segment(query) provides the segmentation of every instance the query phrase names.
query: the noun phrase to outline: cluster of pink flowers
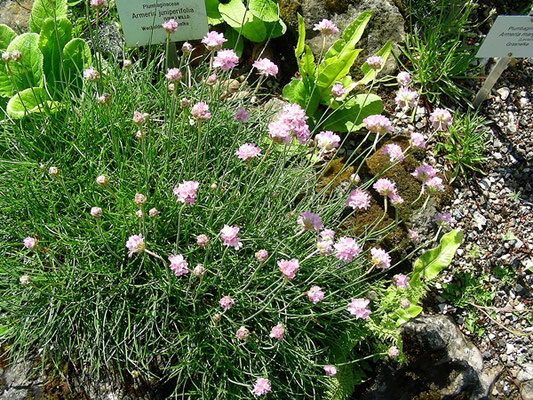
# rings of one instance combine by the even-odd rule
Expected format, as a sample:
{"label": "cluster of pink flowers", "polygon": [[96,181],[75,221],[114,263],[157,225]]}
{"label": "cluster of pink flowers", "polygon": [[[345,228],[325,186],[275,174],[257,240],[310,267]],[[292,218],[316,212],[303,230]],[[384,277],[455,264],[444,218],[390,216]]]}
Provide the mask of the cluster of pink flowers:
{"label": "cluster of pink flowers", "polygon": [[391,262],[391,258],[389,254],[384,250],[380,248],[372,248],[371,251],[371,260],[373,264],[382,269],[386,269],[390,268]]}
{"label": "cluster of pink flowers", "polygon": [[96,9],[96,10],[107,7],[107,1],[105,0],[90,0],[90,6],[92,9]]}
{"label": "cluster of pink flowers", "polygon": [[310,301],[314,304],[316,304],[321,301],[324,297],[324,293],[320,287],[315,285],[310,288],[306,293]]}
{"label": "cluster of pink flowers", "polygon": [[285,329],[283,325],[280,323],[279,323],[272,328],[270,334],[268,335],[272,338],[278,339],[282,339],[283,338],[285,333]]}
{"label": "cluster of pink flowers", "polygon": [[335,255],[337,259],[347,262],[351,262],[353,258],[360,254],[362,250],[360,246],[353,238],[341,237],[338,241],[334,246],[336,252]]}
{"label": "cluster of pink flowers", "polygon": [[337,369],[335,366],[329,365],[325,365],[323,368],[326,374],[331,377],[335,376],[337,373]]}
{"label": "cluster of pink flowers", "polygon": [[182,74],[179,68],[170,68],[172,69],[168,69],[167,73],[165,75],[166,79],[167,79],[172,82],[174,82],[178,81],[182,78]]}
{"label": "cluster of pink flowers", "polygon": [[320,254],[324,255],[328,255],[332,252],[333,248],[334,238],[335,233],[333,230],[329,229],[325,229],[319,234],[320,238],[317,242],[317,250]]}
{"label": "cluster of pink flowers", "polygon": [[440,108],[436,108],[430,115],[430,122],[432,123],[432,127],[435,129],[444,131],[448,129],[448,128],[452,123],[452,117],[449,111],[445,109]]}
{"label": "cluster of pink flowers", "polygon": [[207,120],[211,118],[211,114],[210,114],[208,105],[204,102],[199,102],[192,107],[191,111],[191,115],[198,121],[203,121]]}
{"label": "cluster of pink flowers", "polygon": [[338,100],[345,94],[345,90],[343,85],[341,84],[343,83],[337,83],[332,86],[331,91],[332,96],[337,100]]}
{"label": "cluster of pink flowers", "polygon": [[326,36],[331,35],[337,34],[339,31],[338,27],[330,20],[326,19],[324,19],[318,23],[314,25],[313,30],[315,31],[319,31],[321,34]]}
{"label": "cluster of pink flowers", "polygon": [[240,230],[239,226],[234,226],[224,225],[220,232],[220,236],[225,246],[232,247],[236,250],[239,250],[243,245],[238,236],[237,236]]}
{"label": "cluster of pink flowers", "polygon": [[421,148],[425,148],[426,144],[424,136],[421,133],[417,132],[412,132],[410,135],[410,141],[412,146],[414,147]]}
{"label": "cluster of pink flowers", "polygon": [[405,110],[410,108],[414,108],[418,103],[418,94],[416,91],[412,91],[406,88],[407,87],[403,87],[399,89],[399,90],[395,98],[395,102],[398,107]]}
{"label": "cluster of pink flowers", "polygon": [[203,37],[201,42],[205,45],[207,49],[211,51],[215,51],[221,49],[224,42],[227,42],[227,39],[225,39],[223,34],[215,31],[210,31]]}
{"label": "cluster of pink flowers", "polygon": [[369,67],[374,70],[378,70],[382,68],[384,62],[382,57],[380,56],[372,56],[367,58],[366,62]]}
{"label": "cluster of pink flowers", "polygon": [[385,155],[388,155],[391,163],[397,161],[401,162],[405,159],[402,148],[398,145],[394,143],[390,143],[383,146],[381,153]]}
{"label": "cluster of pink flowers", "polygon": [[213,63],[213,67],[219,68],[223,71],[227,71],[235,67],[238,63],[239,59],[237,55],[234,50],[228,49],[230,50],[219,50],[214,58]]}
{"label": "cluster of pink flowers", "polygon": [[369,208],[371,203],[371,196],[366,192],[360,189],[355,189],[357,190],[352,190],[348,197],[346,205],[354,209],[363,209],[365,210]]}
{"label": "cluster of pink flowers", "polygon": [[238,121],[243,123],[247,122],[250,118],[250,116],[249,114],[244,107],[242,107],[238,109],[234,116],[234,118]]}
{"label": "cluster of pink flowers", "polygon": [[351,315],[354,315],[358,319],[366,319],[371,313],[371,311],[367,309],[368,303],[369,305],[369,300],[361,298],[356,299],[352,298],[347,308]]}
{"label": "cluster of pink flowers", "polygon": [[234,300],[229,296],[224,296],[219,300],[219,304],[221,308],[225,311],[229,310],[234,304]]}
{"label": "cluster of pink flowers", "polygon": [[270,123],[268,129],[270,138],[278,143],[290,144],[291,140],[291,131],[298,140],[300,144],[304,144],[308,139],[310,135],[309,127],[306,122],[308,118],[301,106],[297,104],[289,104],[284,106],[283,111],[276,121]]}
{"label": "cluster of pink flowers", "polygon": [[431,190],[436,191],[444,191],[445,189],[442,179],[436,175],[436,172],[430,165],[424,164],[419,166],[418,166],[412,174],[415,178],[421,182]]}
{"label": "cluster of pink flowers", "polygon": [[436,213],[434,217],[435,222],[440,226],[447,226],[451,225],[455,222],[451,214],[445,212],[443,213]]}
{"label": "cluster of pink flowers", "polygon": [[363,123],[368,130],[373,133],[382,134],[388,132],[392,132],[393,128],[389,119],[382,115],[372,115],[363,119]]}
{"label": "cluster of pink flowers", "polygon": [[322,218],[317,214],[306,211],[301,213],[297,221],[300,226],[305,230],[312,231],[320,231],[323,227]]}
{"label": "cluster of pink flowers", "polygon": [[267,58],[257,59],[253,64],[253,68],[254,67],[257,69],[259,74],[267,77],[271,76],[275,77],[277,75],[278,71],[278,66],[271,61]]}
{"label": "cluster of pink flowers", "polygon": [[192,205],[196,202],[197,191],[199,187],[199,182],[195,181],[184,181],[177,186],[173,190],[173,194],[177,196],[177,201],[188,204]]}
{"label": "cluster of pink flowers", "polygon": [[253,395],[260,396],[265,395],[271,391],[271,384],[269,380],[265,378],[258,378],[256,382],[252,391]]}
{"label": "cluster of pink flowers", "polygon": [[318,148],[323,151],[331,151],[339,146],[340,141],[340,137],[336,134],[331,131],[323,131],[316,135],[314,139],[315,143],[316,143]]}
{"label": "cluster of pink flowers", "polygon": [[139,235],[131,235],[126,243],[126,247],[129,249],[128,257],[132,257],[133,254],[138,254],[144,251],[146,247],[143,236],[139,234]]}
{"label": "cluster of pink flowers", "polygon": [[205,248],[207,245],[209,241],[209,238],[204,234],[201,234],[196,237],[197,242],[198,246],[202,247],[200,248]]}
{"label": "cluster of pink flowers", "polygon": [[100,75],[98,71],[92,66],[84,70],[83,71],[83,77],[91,81],[96,81],[99,79]]}
{"label": "cluster of pink flowers", "polygon": [[290,260],[281,260],[277,261],[278,267],[286,279],[291,280],[295,277],[295,275],[299,268],[299,261],[296,259],[292,259]]}
{"label": "cluster of pink flowers", "polygon": [[161,24],[163,28],[166,32],[169,35],[176,32],[178,25],[178,23],[173,19],[171,19]]}
{"label": "cluster of pink flowers", "polygon": [[135,125],[140,126],[144,125],[147,122],[150,115],[147,113],[142,113],[136,110],[135,109],[133,116],[132,121]]}
{"label": "cluster of pink flowers", "polygon": [[188,264],[187,262],[182,255],[178,254],[179,255],[172,255],[168,257],[168,258],[170,262],[170,268],[178,277],[183,275],[189,273]]}
{"label": "cluster of pink flowers", "polygon": [[394,283],[398,288],[405,288],[408,286],[409,282],[409,277],[403,274],[398,274],[393,277]]}
{"label": "cluster of pink flowers", "polygon": [[242,145],[236,150],[236,154],[239,159],[244,160],[248,160],[258,156],[261,154],[261,149],[256,146],[252,143],[246,143]]}
{"label": "cluster of pink flowers", "polygon": [[397,191],[396,184],[390,180],[386,178],[380,178],[374,183],[373,188],[381,195],[389,198],[392,204],[399,204],[403,202],[403,199],[399,195]]}

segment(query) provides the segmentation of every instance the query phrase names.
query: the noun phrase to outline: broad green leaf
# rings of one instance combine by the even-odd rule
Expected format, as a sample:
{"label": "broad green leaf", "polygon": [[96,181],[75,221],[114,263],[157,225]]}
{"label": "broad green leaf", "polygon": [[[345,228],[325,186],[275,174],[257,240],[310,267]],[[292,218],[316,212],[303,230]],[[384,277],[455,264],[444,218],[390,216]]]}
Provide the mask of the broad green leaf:
{"label": "broad green leaf", "polygon": [[10,53],[17,49],[22,55],[22,59],[18,62],[9,62],[9,69],[12,73],[11,77],[12,87],[14,91],[10,94],[32,87],[41,87],[43,84],[43,55],[38,46],[39,35],[32,33],[25,33],[12,40],[7,49]]}
{"label": "broad green leaf", "polygon": [[265,23],[266,31],[266,37],[269,38],[276,38],[281,36],[285,34],[287,30],[287,27],[283,20],[279,19],[278,21],[270,23]]}
{"label": "broad green leaf", "polygon": [[219,5],[219,11],[221,15],[225,22],[233,28],[239,31],[244,24],[253,20],[253,15],[249,12],[247,10],[245,6],[241,0],[230,0],[227,4],[221,3]]}
{"label": "broad green leaf", "polygon": [[0,25],[0,51],[4,51],[8,46],[11,41],[16,37],[16,33],[9,27],[7,25],[1,24]]}
{"label": "broad green leaf", "polygon": [[4,62],[0,62],[0,97],[11,97],[14,92],[11,78],[8,74],[6,65]]}
{"label": "broad green leaf", "polygon": [[256,43],[263,42],[267,37],[267,30],[266,26],[264,22],[258,18],[252,16],[252,20],[244,24],[241,31],[242,35],[249,40]]}
{"label": "broad green leaf", "polygon": [[341,39],[337,40],[330,48],[326,54],[325,59],[336,57],[340,57],[344,52],[354,50],[355,46],[363,34],[364,30],[370,19],[373,12],[369,10],[360,14],[344,31]]}
{"label": "broad green leaf", "polygon": [[57,19],[62,18],[66,18],[67,16],[68,7],[67,0],[36,0],[33,4],[32,10],[30,16],[29,24],[32,32],[39,33],[44,22],[48,18]]}
{"label": "broad green leaf", "polygon": [[[354,87],[358,85],[364,85],[368,83],[374,79],[380,70],[375,70],[369,67],[366,62],[361,66],[361,70],[363,74],[363,78],[354,84]],[[381,56],[383,60],[383,64],[384,66],[391,52],[392,48],[391,39],[374,55]],[[351,91],[354,88],[350,88]]]}
{"label": "broad green leaf", "polygon": [[318,80],[317,84],[322,88],[322,92],[329,91],[334,84],[345,76],[350,70],[350,69],[361,50],[362,49],[356,49],[352,50],[347,50],[339,54],[339,56],[327,59],[319,66],[318,73]]}
{"label": "broad green leaf", "polygon": [[408,309],[404,310],[405,309],[401,309],[397,310],[398,318],[396,322],[396,326],[399,326],[405,323],[419,315],[422,312],[423,308],[419,306],[415,305],[411,305]]}
{"label": "broad green leaf", "polygon": [[43,23],[39,40],[39,47],[44,57],[43,68],[47,85],[50,89],[54,97],[55,90],[60,90],[64,87],[66,82],[63,71],[63,61],[62,52],[64,47],[72,38],[72,24],[68,20],[63,18],[55,20],[51,18],[47,18]]}
{"label": "broad green leaf", "polygon": [[321,130],[330,130],[338,132],[345,132],[357,130],[363,119],[371,115],[379,114],[383,109],[383,104],[381,99],[379,96],[372,94],[362,94],[354,97],[337,109],[332,111],[326,119],[322,123],[319,128]]}
{"label": "broad green leaf", "polygon": [[290,83],[283,88],[283,97],[291,103],[296,103],[306,110],[306,115],[313,115],[317,108],[319,103],[319,89],[314,86],[314,82],[310,79],[302,79],[302,80],[293,78]]}
{"label": "broad green leaf", "polygon": [[84,69],[88,68],[91,64],[92,60],[89,46],[87,44],[83,39],[75,38],[68,42],[63,49],[63,63],[65,78],[68,85],[75,93],[80,93],[83,86],[82,75]]}
{"label": "broad green leaf", "polygon": [[298,63],[299,67],[300,75],[303,77],[314,77],[316,72],[316,65],[314,56],[309,46],[305,44],[305,52],[302,56]]}
{"label": "broad green leaf", "polygon": [[444,235],[441,239],[439,246],[426,252],[415,261],[413,274],[410,280],[410,285],[418,285],[421,277],[427,279],[432,279],[438,275],[438,273],[451,264],[453,257],[463,238],[463,234],[461,230],[454,230]]}
{"label": "broad green leaf", "polygon": [[208,23],[211,25],[216,25],[224,22],[218,8],[219,6],[219,1],[217,0],[205,0],[207,17],[208,17]]}
{"label": "broad green leaf", "polygon": [[7,113],[11,118],[18,119],[22,119],[28,114],[52,111],[56,108],[57,104],[51,100],[44,88],[38,87],[29,88],[19,92],[12,97],[9,101],[6,108]]}
{"label": "broad green leaf", "polygon": [[260,19],[265,22],[274,22],[278,21],[279,17],[278,10],[278,6],[275,1],[271,0],[249,0],[249,11],[256,17]]}
{"label": "broad green leaf", "polygon": [[243,52],[244,46],[243,36],[238,33],[237,31],[228,26],[224,33],[224,35],[227,40],[228,41],[223,44],[223,48],[233,49],[240,58]]}
{"label": "broad green leaf", "polygon": [[295,55],[297,59],[302,55],[304,51],[305,39],[305,24],[302,16],[299,13],[297,14],[298,18],[298,40],[295,52]]}

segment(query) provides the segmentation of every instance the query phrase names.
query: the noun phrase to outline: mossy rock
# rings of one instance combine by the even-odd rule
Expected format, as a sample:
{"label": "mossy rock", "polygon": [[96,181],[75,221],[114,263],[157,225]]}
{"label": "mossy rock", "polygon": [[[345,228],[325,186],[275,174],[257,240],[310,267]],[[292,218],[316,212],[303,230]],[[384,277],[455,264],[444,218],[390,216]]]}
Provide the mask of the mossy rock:
{"label": "mossy rock", "polygon": [[278,2],[279,6],[281,19],[287,24],[289,28],[296,31],[298,26],[297,14],[300,10],[300,0],[279,0]]}
{"label": "mossy rock", "polygon": [[352,175],[355,171],[354,167],[352,166],[347,167],[342,159],[338,158],[331,161],[323,173],[319,176],[316,188],[317,193],[322,190],[327,186],[330,185],[327,190],[327,195],[331,194],[331,192],[344,182],[349,182]]}

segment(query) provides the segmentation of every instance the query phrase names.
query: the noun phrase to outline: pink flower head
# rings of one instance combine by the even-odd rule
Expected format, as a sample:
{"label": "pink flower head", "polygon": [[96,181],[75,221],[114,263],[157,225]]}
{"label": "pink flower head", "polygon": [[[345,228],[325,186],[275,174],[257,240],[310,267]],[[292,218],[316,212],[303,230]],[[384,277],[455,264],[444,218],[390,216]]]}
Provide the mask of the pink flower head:
{"label": "pink flower head", "polygon": [[400,204],[404,202],[403,198],[396,192],[392,193],[393,194],[388,195],[388,197],[390,200],[392,205],[396,205]]}
{"label": "pink flower head", "polygon": [[374,70],[378,70],[382,68],[384,62],[382,57],[380,56],[372,56],[367,58],[366,62],[369,67]]}
{"label": "pink flower head", "polygon": [[435,222],[440,226],[447,226],[452,224],[455,222],[451,215],[449,213],[443,212],[445,213],[436,213],[434,217]]}
{"label": "pink flower head", "polygon": [[389,196],[395,193],[396,193],[396,184],[390,180],[386,178],[380,178],[374,183],[373,187],[380,195],[385,196]]}
{"label": "pink flower head", "polygon": [[408,286],[409,282],[409,277],[406,275],[402,274],[398,274],[393,277],[394,283],[398,288],[405,288]]}
{"label": "pink flower head", "polygon": [[205,269],[203,265],[201,264],[197,264],[193,270],[193,274],[197,277],[201,278],[205,273]]}
{"label": "pink flower head", "polygon": [[238,236],[237,236],[240,230],[239,226],[234,226],[224,225],[220,232],[220,236],[225,246],[234,247],[235,250],[239,250],[243,245]]}
{"label": "pink flower head", "polygon": [[354,209],[363,209],[365,210],[369,208],[371,203],[371,196],[366,192],[360,189],[355,189],[357,190],[352,190],[347,200],[346,205]]}
{"label": "pink flower head", "polygon": [[272,338],[278,339],[282,339],[283,338],[285,333],[285,329],[283,325],[280,323],[278,324],[272,328],[269,336]]}
{"label": "pink flower head", "polygon": [[345,90],[342,84],[341,83],[337,83],[332,86],[331,91],[332,96],[336,98],[337,100],[345,94]]}
{"label": "pink flower head", "polygon": [[205,45],[208,50],[212,51],[221,49],[224,42],[227,42],[227,39],[225,39],[223,34],[215,31],[209,31],[203,38],[201,42]]}
{"label": "pink flower head", "polygon": [[171,19],[161,24],[164,30],[165,30],[167,34],[171,34],[176,32],[178,26],[177,22],[173,19]]}
{"label": "pink flower head", "polygon": [[308,139],[310,135],[309,127],[306,122],[308,118],[304,109],[299,105],[295,103],[284,106],[283,110],[282,119],[290,128],[293,133],[296,137],[300,144],[304,144]]}
{"label": "pink flower head", "polygon": [[202,247],[200,248],[205,248],[207,245],[209,241],[209,238],[204,234],[201,234],[196,237],[197,242],[198,246]]}
{"label": "pink flower head", "polygon": [[159,215],[159,211],[155,208],[151,208],[148,213],[150,217],[157,217],[155,216]]}
{"label": "pink flower head", "polygon": [[318,148],[323,151],[330,151],[339,146],[340,141],[340,137],[331,131],[323,131],[316,135],[314,139],[316,143]]}
{"label": "pink flower head", "polygon": [[268,76],[272,76],[274,77],[276,76],[278,72],[278,68],[276,64],[275,64],[267,58],[257,59],[253,64],[253,67],[255,67],[260,75]]}
{"label": "pink flower head", "polygon": [[324,239],[322,240],[318,240],[317,243],[317,251],[322,255],[330,255],[333,249],[333,240],[328,239]]}
{"label": "pink flower head", "polygon": [[249,336],[249,331],[245,326],[241,326],[236,332],[235,337],[240,340],[246,340]]}
{"label": "pink flower head", "polygon": [[189,273],[188,264],[186,260],[185,260],[183,256],[178,254],[179,255],[172,255],[168,257],[168,258],[170,262],[170,268],[178,277],[185,274]]}
{"label": "pink flower head", "polygon": [[290,260],[280,260],[277,262],[278,266],[279,269],[282,273],[288,280],[292,280],[295,276],[296,273],[299,268],[299,261],[296,259],[292,259]]}
{"label": "pink flower head", "polygon": [[199,121],[203,121],[207,120],[212,117],[211,116],[208,106],[205,102],[199,102],[192,107],[191,113],[194,118]]}
{"label": "pink flower head", "polygon": [[291,137],[290,135],[291,131],[289,126],[285,122],[281,121],[275,121],[268,124],[268,132],[271,139],[275,142],[281,144],[289,144],[291,141]]}
{"label": "pink flower head", "polygon": [[397,81],[400,86],[405,87],[410,83],[411,79],[411,77],[409,73],[405,71],[401,71],[397,76]]}
{"label": "pink flower head", "polygon": [[306,292],[307,296],[308,296],[309,300],[311,300],[313,304],[316,304],[324,298],[324,293],[319,286],[312,286],[309,291]]}
{"label": "pink flower head", "polygon": [[224,311],[226,311],[230,309],[234,304],[234,300],[229,296],[224,296],[219,300],[219,304]]}
{"label": "pink flower head", "polygon": [[402,148],[398,145],[393,143],[390,143],[383,146],[381,153],[385,155],[388,155],[390,159],[391,164],[392,163],[396,161],[402,162],[405,159]]}
{"label": "pink flower head", "polygon": [[297,221],[300,226],[305,230],[313,231],[320,231],[323,227],[322,221],[320,215],[316,214],[307,211],[301,213]]}
{"label": "pink flower head", "polygon": [[107,7],[107,1],[105,0],[90,0],[90,7],[93,9],[99,9]]}
{"label": "pink flower head", "polygon": [[268,258],[268,251],[264,249],[261,249],[255,253],[255,258],[260,262],[265,262]]}
{"label": "pink flower head", "polygon": [[436,176],[436,171],[430,165],[424,164],[419,166],[415,169],[415,170],[411,175],[415,177],[415,178],[423,183],[425,183],[430,179]]}
{"label": "pink flower head", "polygon": [[227,71],[233,68],[238,64],[239,58],[234,50],[228,49],[223,50],[219,50],[214,58],[213,63],[213,67],[219,68],[223,71]]}
{"label": "pink flower head", "polygon": [[173,189],[173,194],[177,196],[177,201],[179,202],[186,203],[192,205],[196,202],[197,191],[199,187],[199,182],[195,181],[185,181]]}
{"label": "pink flower head", "polygon": [[212,86],[216,84],[218,78],[217,77],[216,73],[210,74],[206,81],[206,84],[210,86]]}
{"label": "pink flower head", "polygon": [[37,239],[33,237],[27,236],[23,241],[23,243],[26,248],[30,250],[34,249],[37,243]]}
{"label": "pink flower head", "polygon": [[425,148],[426,143],[425,140],[424,136],[420,133],[416,132],[412,132],[410,135],[410,141],[412,146],[414,147],[421,148]]}
{"label": "pink flower head", "polygon": [[399,353],[399,351],[397,347],[395,346],[393,346],[388,349],[387,354],[390,358],[394,358],[398,357]]}
{"label": "pink flower head", "polygon": [[340,31],[339,30],[335,24],[330,20],[326,19],[324,19],[318,23],[314,25],[313,29],[314,31],[318,31],[323,35],[327,36],[328,35],[332,35],[336,34]]}
{"label": "pink flower head", "polygon": [[341,237],[338,241],[334,246],[336,252],[335,256],[340,260],[347,262],[350,262],[356,256],[361,253],[361,248],[353,238]]}
{"label": "pink flower head", "polygon": [[266,394],[270,392],[271,390],[271,384],[269,380],[265,378],[258,378],[256,382],[252,391],[253,394],[257,396],[261,396]]}
{"label": "pink flower head", "polygon": [[242,107],[238,109],[234,116],[234,118],[238,121],[243,123],[247,122],[250,118],[250,116],[249,114],[244,107]]}
{"label": "pink flower head", "polygon": [[452,117],[449,111],[445,109],[440,108],[436,108],[430,115],[430,120],[434,129],[441,130],[443,131],[448,129],[448,128],[452,123]]}
{"label": "pink flower head", "polygon": [[371,259],[372,263],[379,267],[379,268],[386,269],[390,268],[391,262],[391,258],[389,254],[385,251],[383,249],[377,248],[372,248],[371,250],[371,254],[372,258]]}
{"label": "pink flower head", "polygon": [[92,66],[84,70],[83,71],[83,77],[91,81],[96,81],[98,80],[100,76],[98,71],[93,67]]}
{"label": "pink flower head", "polygon": [[103,213],[102,209],[99,207],[92,207],[90,211],[91,216],[93,216],[95,218],[101,218]]}
{"label": "pink flower head", "polygon": [[425,183],[427,187],[430,191],[444,191],[445,189],[443,182],[443,181],[440,177],[436,176],[434,176],[427,180]]}
{"label": "pink flower head", "polygon": [[335,376],[337,373],[337,369],[335,366],[329,365],[325,365],[323,368],[326,374],[331,377]]}
{"label": "pink flower head", "polygon": [[409,229],[408,231],[408,235],[409,239],[413,241],[413,242],[417,242],[419,240],[419,236],[418,232],[417,232],[413,230]]}
{"label": "pink flower head", "polygon": [[139,235],[131,235],[126,243],[126,247],[129,249],[128,257],[132,257],[133,254],[138,254],[145,250],[145,244],[143,236],[139,234]]}
{"label": "pink flower head", "polygon": [[172,82],[178,81],[182,78],[182,74],[179,68],[171,68],[170,70],[169,68],[165,76],[166,78],[167,79]]}
{"label": "pink flower head", "polygon": [[136,110],[134,113],[132,120],[135,125],[139,126],[143,125],[148,121],[149,115],[148,113],[142,113]]}
{"label": "pink flower head", "polygon": [[319,234],[322,240],[328,240],[332,241],[334,238],[335,232],[331,229],[324,229]]}
{"label": "pink flower head", "polygon": [[370,301],[366,299],[360,298],[356,299],[352,298],[347,308],[351,315],[354,315],[358,319],[366,319],[371,313],[371,311],[367,309],[367,307]]}
{"label": "pink flower head", "polygon": [[238,148],[236,152],[237,157],[242,160],[248,160],[258,156],[261,154],[261,149],[256,146],[252,143],[245,143]]}
{"label": "pink flower head", "polygon": [[395,102],[397,106],[404,110],[415,107],[418,103],[418,94],[416,91],[412,91],[404,87],[399,89],[395,98]]}
{"label": "pink flower head", "polygon": [[193,49],[193,46],[188,42],[184,42],[182,46],[182,51],[185,53],[192,53]]}
{"label": "pink flower head", "polygon": [[373,133],[378,133],[380,134],[388,132],[392,132],[393,130],[390,120],[386,117],[382,115],[372,115],[363,119],[363,123],[368,130]]}

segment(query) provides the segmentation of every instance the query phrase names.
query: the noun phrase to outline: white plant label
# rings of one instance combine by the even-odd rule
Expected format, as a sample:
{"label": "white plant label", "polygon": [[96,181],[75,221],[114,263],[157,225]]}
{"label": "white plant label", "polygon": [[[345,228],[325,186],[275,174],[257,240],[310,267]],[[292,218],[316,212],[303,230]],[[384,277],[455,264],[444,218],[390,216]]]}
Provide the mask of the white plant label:
{"label": "white plant label", "polygon": [[170,35],[171,42],[200,39],[207,33],[208,29],[206,9],[204,0],[116,0],[116,4],[126,41],[126,46],[135,47],[149,44],[166,43],[167,34],[160,24],[173,18],[178,24],[176,32]]}
{"label": "white plant label", "polygon": [[482,45],[475,56],[479,58],[504,57],[511,57],[520,58],[533,57],[533,16],[498,16]]}

